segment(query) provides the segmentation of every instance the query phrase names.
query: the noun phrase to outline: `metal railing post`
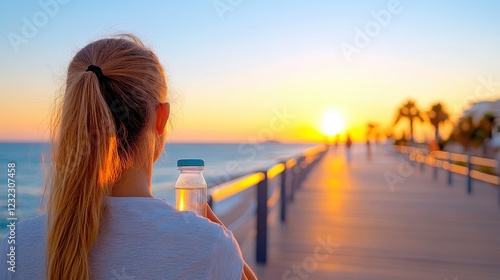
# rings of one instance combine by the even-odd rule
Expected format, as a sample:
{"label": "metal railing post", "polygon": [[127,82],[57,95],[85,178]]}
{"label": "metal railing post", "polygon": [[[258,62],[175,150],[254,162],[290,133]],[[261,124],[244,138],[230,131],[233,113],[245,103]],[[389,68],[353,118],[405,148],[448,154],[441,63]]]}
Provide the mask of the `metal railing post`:
{"label": "metal railing post", "polygon": [[296,189],[299,189],[302,181],[303,179],[303,174],[304,170],[302,166],[303,161],[304,163],[304,158],[305,157],[301,156],[298,161],[298,171],[296,184]]}
{"label": "metal railing post", "polygon": [[[497,176],[500,176],[500,160],[497,160]],[[498,193],[498,202],[500,206],[500,182],[499,180],[499,185],[497,185]]]}
{"label": "metal railing post", "polygon": [[286,166],[286,162],[283,162],[284,167],[285,167],[281,174],[281,186],[280,195],[281,205],[280,218],[281,222],[285,222],[286,221],[287,191],[287,173],[289,170]]}
{"label": "metal railing post", "polygon": [[301,171],[301,157],[298,157],[297,159],[296,166],[294,172],[294,193],[296,192],[299,187],[300,183]]}
{"label": "metal railing post", "polygon": [[472,182],[471,171],[472,167],[471,160],[471,156],[467,156],[467,190],[468,194],[471,194],[472,192]]}
{"label": "metal railing post", "polygon": [[451,153],[448,153],[448,185],[451,185],[452,183],[452,169],[451,171],[452,163]]}
{"label": "metal railing post", "polygon": [[438,176],[438,171],[437,160],[435,156],[433,156],[433,179],[436,180]]}
{"label": "metal railing post", "polygon": [[296,187],[297,175],[297,167],[298,161],[296,161],[296,163],[291,169],[291,177],[290,194],[290,201],[293,202],[294,200],[294,196]]}
{"label": "metal railing post", "polygon": [[257,223],[256,246],[256,262],[264,264],[266,263],[267,255],[267,217],[268,211],[267,207],[268,193],[268,184],[267,171],[264,171],[264,178],[257,186]]}
{"label": "metal railing post", "polygon": [[425,170],[425,161],[426,157],[422,154],[419,156],[421,156],[420,167],[420,173],[423,174]]}

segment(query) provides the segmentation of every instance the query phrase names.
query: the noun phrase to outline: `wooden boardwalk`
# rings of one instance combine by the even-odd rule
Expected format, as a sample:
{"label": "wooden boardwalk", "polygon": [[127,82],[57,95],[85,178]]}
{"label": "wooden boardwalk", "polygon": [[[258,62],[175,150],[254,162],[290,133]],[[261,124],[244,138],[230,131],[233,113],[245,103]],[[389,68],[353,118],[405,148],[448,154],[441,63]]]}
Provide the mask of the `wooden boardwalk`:
{"label": "wooden boardwalk", "polygon": [[[371,162],[362,156],[355,157],[348,165],[342,155],[335,156],[329,152],[310,173],[295,196],[295,201],[289,206],[286,224],[275,222],[269,226],[268,261],[266,265],[257,265],[251,262],[254,258],[253,251],[242,247],[245,257],[261,279],[370,279],[461,280],[472,279],[477,280],[500,279],[500,208],[497,201],[497,189],[483,183],[474,182],[474,193],[469,197],[465,191],[465,180],[458,175],[454,176],[454,183],[450,188],[446,183],[445,173],[441,171],[437,180],[433,180],[430,167],[423,174],[419,168],[411,168],[401,160],[381,154],[376,155]],[[393,186],[388,182],[387,177],[395,179]]]}

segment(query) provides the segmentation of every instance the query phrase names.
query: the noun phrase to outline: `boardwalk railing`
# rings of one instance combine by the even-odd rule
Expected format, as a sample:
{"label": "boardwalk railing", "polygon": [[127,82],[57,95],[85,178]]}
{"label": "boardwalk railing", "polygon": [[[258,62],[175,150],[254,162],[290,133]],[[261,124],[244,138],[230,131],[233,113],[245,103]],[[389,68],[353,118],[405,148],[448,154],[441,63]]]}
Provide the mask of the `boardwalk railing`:
{"label": "boardwalk railing", "polygon": [[[433,175],[434,179],[437,179],[439,169],[447,170],[447,180],[449,185],[451,185],[453,181],[453,173],[466,176],[466,187],[468,195],[472,193],[472,183],[473,179],[491,184],[498,187],[500,184],[500,177],[498,176],[500,169],[500,164],[498,160],[478,157],[462,154],[445,152],[443,151],[436,151],[429,153],[426,150],[419,148],[404,146],[394,146],[394,151],[404,155],[410,161],[420,163],[420,167],[422,171],[427,166],[431,166],[433,169]],[[498,200],[500,205],[500,188],[499,188]]]}
{"label": "boardwalk railing", "polygon": [[[257,188],[255,200],[257,205],[256,213],[256,263],[266,263],[267,255],[267,237],[268,215],[271,211],[279,202],[280,212],[280,222],[286,222],[286,210],[288,201],[293,201],[295,191],[299,188],[301,183],[307,174],[311,169],[327,151],[325,146],[321,145],[310,148],[304,151],[297,156],[276,164],[269,169],[252,173],[247,175],[211,188],[208,191],[208,202],[211,207],[224,200],[237,195],[248,189],[256,186]],[[278,178],[279,174],[280,184],[278,188],[269,188],[270,181],[274,178]]]}

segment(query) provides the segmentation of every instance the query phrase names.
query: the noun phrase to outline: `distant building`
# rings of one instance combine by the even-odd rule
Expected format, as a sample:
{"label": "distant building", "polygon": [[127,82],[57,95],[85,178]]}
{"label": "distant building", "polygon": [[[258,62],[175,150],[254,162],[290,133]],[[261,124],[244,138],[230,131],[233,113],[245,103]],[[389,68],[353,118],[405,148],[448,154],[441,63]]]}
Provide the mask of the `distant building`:
{"label": "distant building", "polygon": [[485,114],[490,113],[494,114],[496,118],[495,121],[495,125],[492,132],[492,138],[488,145],[495,148],[500,148],[500,99],[495,101],[483,101],[472,104],[471,108],[463,112],[463,117],[472,116],[473,121],[479,121],[483,118]]}

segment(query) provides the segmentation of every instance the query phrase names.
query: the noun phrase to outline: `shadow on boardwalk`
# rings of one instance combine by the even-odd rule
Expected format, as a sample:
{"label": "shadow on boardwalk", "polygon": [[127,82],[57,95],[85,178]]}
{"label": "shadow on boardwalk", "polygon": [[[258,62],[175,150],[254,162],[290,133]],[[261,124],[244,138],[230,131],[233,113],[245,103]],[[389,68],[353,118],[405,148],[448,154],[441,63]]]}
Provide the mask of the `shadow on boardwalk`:
{"label": "shadow on boardwalk", "polygon": [[[252,265],[261,279],[399,279],[441,279],[457,280],[474,279],[500,279],[500,210],[497,200],[497,190],[490,185],[475,182],[474,193],[469,197],[465,190],[465,180],[457,175],[452,187],[447,186],[444,172],[434,182],[430,168],[423,174],[420,169],[410,169],[401,161],[387,155],[377,154],[370,163],[364,158],[356,158],[348,165],[342,157],[327,154],[306,179],[288,210],[288,220],[286,224],[273,223],[269,230],[269,241],[268,264],[264,266]],[[402,175],[392,187],[386,177],[393,175]],[[244,251],[248,260],[253,259],[252,252]]]}

